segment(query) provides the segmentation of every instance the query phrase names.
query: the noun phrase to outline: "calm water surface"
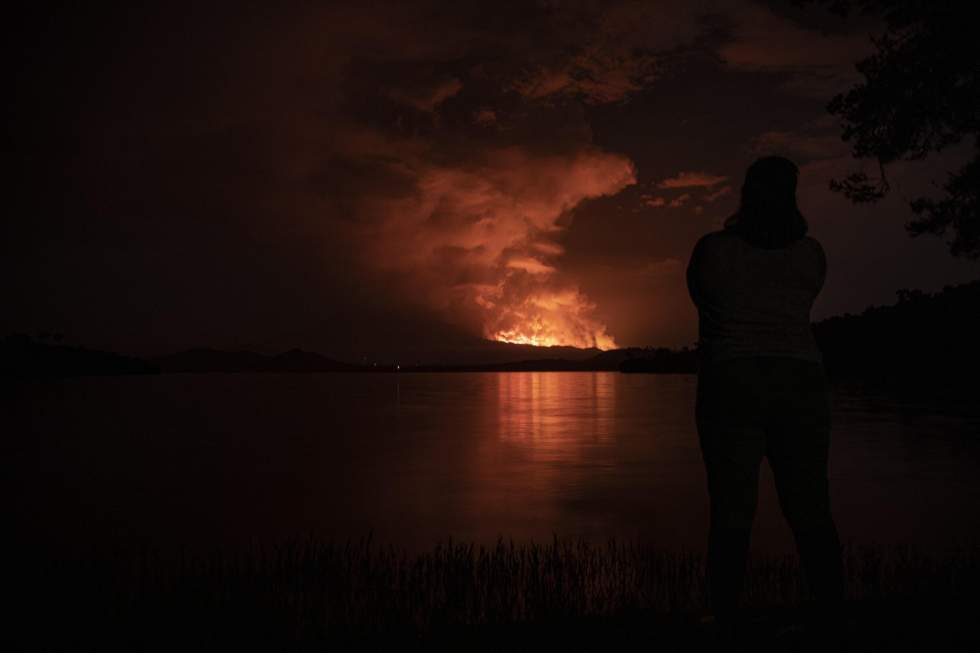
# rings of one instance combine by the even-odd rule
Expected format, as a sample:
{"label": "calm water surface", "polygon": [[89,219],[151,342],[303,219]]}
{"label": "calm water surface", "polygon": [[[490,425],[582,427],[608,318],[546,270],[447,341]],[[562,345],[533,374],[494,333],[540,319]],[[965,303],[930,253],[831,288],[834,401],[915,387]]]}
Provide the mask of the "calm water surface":
{"label": "calm water surface", "polygon": [[[398,374],[217,374],[78,379],[19,387],[9,397],[14,427],[4,438],[5,465],[17,535],[28,540],[96,545],[149,540],[166,545],[235,546],[249,542],[273,542],[307,534],[344,538],[365,535],[411,548],[424,548],[448,537],[492,543],[499,537],[550,542],[552,534],[606,538],[637,538],[669,549],[703,549],[708,523],[707,497],[693,414],[697,376],[550,373]],[[904,541],[942,548],[980,535],[980,420],[932,407],[912,409],[894,400],[836,389],[830,472],[834,506],[843,540],[858,543]],[[756,551],[791,551],[792,537],[780,515],[768,468],[764,464],[754,541]]]}

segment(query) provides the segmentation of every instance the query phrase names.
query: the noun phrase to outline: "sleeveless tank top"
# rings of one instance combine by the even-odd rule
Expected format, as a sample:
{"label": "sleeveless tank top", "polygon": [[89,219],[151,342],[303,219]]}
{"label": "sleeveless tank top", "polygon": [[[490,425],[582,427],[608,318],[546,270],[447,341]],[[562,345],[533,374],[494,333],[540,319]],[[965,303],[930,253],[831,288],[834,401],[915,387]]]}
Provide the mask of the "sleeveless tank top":
{"label": "sleeveless tank top", "polygon": [[816,344],[810,323],[810,310],[825,281],[826,261],[824,250],[817,240],[806,236],[784,248],[768,249],[754,247],[734,232],[724,230],[707,233],[695,245],[687,270],[688,289],[699,314],[699,356],[702,364],[728,359],[755,356],[781,356],[822,362],[822,355]]}

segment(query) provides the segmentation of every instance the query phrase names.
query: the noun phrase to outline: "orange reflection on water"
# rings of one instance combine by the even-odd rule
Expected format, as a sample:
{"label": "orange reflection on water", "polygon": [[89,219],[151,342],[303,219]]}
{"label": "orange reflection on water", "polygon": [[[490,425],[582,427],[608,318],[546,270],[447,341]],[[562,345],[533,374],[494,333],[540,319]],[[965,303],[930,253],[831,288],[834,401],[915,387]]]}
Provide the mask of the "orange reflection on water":
{"label": "orange reflection on water", "polygon": [[610,441],[613,437],[615,398],[615,373],[602,372],[586,373],[515,372],[498,374],[498,434],[501,441],[522,445],[533,460],[571,461],[581,460],[590,447]]}

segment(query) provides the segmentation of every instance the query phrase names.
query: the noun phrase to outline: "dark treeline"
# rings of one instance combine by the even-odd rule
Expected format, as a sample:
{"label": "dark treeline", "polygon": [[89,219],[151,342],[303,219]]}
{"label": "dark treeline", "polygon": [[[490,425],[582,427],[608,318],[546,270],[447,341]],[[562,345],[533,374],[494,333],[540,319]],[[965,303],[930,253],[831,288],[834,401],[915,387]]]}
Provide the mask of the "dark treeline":
{"label": "dark treeline", "polygon": [[[813,325],[815,337],[823,355],[829,376],[834,380],[858,380],[883,385],[927,387],[974,387],[980,361],[980,279],[931,293],[915,290],[898,290],[896,304],[870,307],[860,313],[831,317]],[[610,371],[660,373],[696,373],[699,355],[696,348],[626,348],[602,352],[585,359],[547,358],[499,363],[438,365],[355,364],[343,362],[316,353],[295,349],[274,356],[245,351],[225,351],[199,348],[146,360],[111,353],[49,343],[18,335],[0,339],[0,370],[6,375],[37,377],[117,374],[235,372],[468,372],[531,371]]]}
{"label": "dark treeline", "polygon": [[[830,378],[835,381],[858,380],[885,386],[948,388],[952,386],[964,388],[977,388],[976,379],[980,373],[980,280],[954,286],[947,286],[935,293],[904,289],[897,291],[897,303],[890,305],[869,307],[859,314],[846,314],[825,319],[812,326]],[[645,350],[624,360],[620,369],[625,372],[694,372],[697,368],[697,349],[669,350]]]}
{"label": "dark treeline", "polygon": [[954,286],[946,286],[942,291],[931,294],[916,290],[899,290],[897,304],[871,307],[857,315],[847,314],[826,319],[814,325],[814,334],[823,353],[828,373],[834,380],[857,379],[889,385],[948,387],[968,385],[975,388],[980,361],[980,280]]}
{"label": "dark treeline", "polygon": [[666,348],[651,348],[640,351],[638,355],[632,356],[623,361],[619,368],[623,373],[634,373],[638,372],[653,373],[692,373],[697,371],[698,365],[698,352],[696,348],[686,347],[678,350]]}

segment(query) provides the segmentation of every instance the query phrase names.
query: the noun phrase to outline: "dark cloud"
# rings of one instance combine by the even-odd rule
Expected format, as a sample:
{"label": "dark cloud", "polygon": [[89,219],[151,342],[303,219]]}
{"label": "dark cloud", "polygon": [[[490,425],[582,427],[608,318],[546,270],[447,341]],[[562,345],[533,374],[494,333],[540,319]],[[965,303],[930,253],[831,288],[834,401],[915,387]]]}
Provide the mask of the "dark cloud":
{"label": "dark cloud", "polygon": [[[824,307],[854,307],[891,298],[894,283],[933,285],[969,274],[925,241],[903,239],[897,206],[859,210],[828,195],[823,177],[848,163],[817,87],[844,83],[867,40],[816,12],[788,13],[773,6],[733,0],[718,2],[354,2],[184,5],[42,11],[13,23],[12,154],[21,166],[11,206],[16,219],[4,225],[4,291],[10,299],[0,330],[60,331],[85,344],[150,354],[195,345],[276,349],[302,345],[342,357],[381,356],[436,360],[476,354],[481,337],[587,345],[692,343],[697,329],[681,274],[693,241],[733,211],[745,165],[759,153],[785,153],[801,163],[801,188],[815,231],[825,234],[840,271],[831,278]],[[905,258],[880,264],[875,281],[843,282],[849,258],[878,238],[861,211],[870,211]],[[843,245],[857,221],[857,246]]]}
{"label": "dark cloud", "polygon": [[722,175],[715,175],[705,172],[681,171],[675,176],[662,180],[656,184],[656,188],[661,189],[694,188],[710,188],[726,181],[728,178]]}
{"label": "dark cloud", "polygon": [[848,151],[848,145],[840,139],[839,135],[824,130],[817,134],[800,131],[767,131],[754,139],[752,145],[752,152],[761,156],[776,154],[809,160],[838,157],[846,155]]}

